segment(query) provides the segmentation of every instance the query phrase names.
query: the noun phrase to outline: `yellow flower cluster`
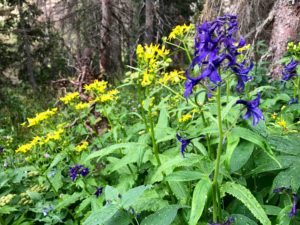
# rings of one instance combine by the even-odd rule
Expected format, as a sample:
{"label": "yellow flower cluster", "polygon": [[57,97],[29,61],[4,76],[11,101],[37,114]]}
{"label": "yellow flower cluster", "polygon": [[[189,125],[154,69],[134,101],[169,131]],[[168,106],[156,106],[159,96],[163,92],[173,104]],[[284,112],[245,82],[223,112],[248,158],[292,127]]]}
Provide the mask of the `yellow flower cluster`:
{"label": "yellow flower cluster", "polygon": [[21,145],[16,151],[16,153],[25,153],[32,149],[32,148],[38,144],[41,139],[39,136],[37,136],[33,138],[33,140],[28,143]]}
{"label": "yellow flower cluster", "polygon": [[246,45],[242,47],[237,49],[238,52],[240,53],[244,51],[248,51],[246,50],[250,49],[251,45],[249,44]]}
{"label": "yellow flower cluster", "polygon": [[159,82],[163,84],[167,84],[169,82],[173,83],[173,84],[181,82],[181,81],[186,79],[184,75],[183,76],[184,72],[185,71],[180,71],[174,70],[168,73],[165,73],[163,77],[161,78],[160,78]]}
{"label": "yellow flower cluster", "polygon": [[86,141],[81,142],[79,145],[78,144],[75,148],[75,149],[77,152],[81,152],[87,149],[88,145],[88,142]]}
{"label": "yellow flower cluster", "polygon": [[172,29],[171,33],[169,35],[168,39],[171,40],[176,38],[177,37],[181,37],[186,33],[195,28],[194,24],[190,24],[188,27],[185,23],[184,25],[178,25]]}
{"label": "yellow flower cluster", "polygon": [[16,153],[26,153],[38,144],[41,146],[49,142],[50,141],[54,140],[58,140],[61,138],[61,134],[65,131],[64,130],[63,128],[59,128],[58,130],[48,133],[44,138],[37,136],[33,138],[33,140],[28,143],[21,145],[16,151]]}
{"label": "yellow flower cluster", "polygon": [[291,42],[289,42],[287,46],[287,50],[292,53],[296,54],[300,54],[300,42],[298,42],[298,44]]}
{"label": "yellow flower cluster", "polygon": [[278,125],[284,129],[288,128],[287,127],[287,124],[285,120],[281,119],[282,120],[277,121],[277,125]]}
{"label": "yellow flower cluster", "polygon": [[[37,125],[43,121],[46,120],[56,114],[56,113],[58,109],[56,108],[52,108],[52,109],[36,114],[37,115],[33,118],[27,118],[28,122],[27,128],[28,127],[29,127]],[[26,122],[25,122],[20,125],[24,126],[26,125]]]}
{"label": "yellow flower cluster", "polygon": [[90,107],[90,103],[87,103],[81,102],[76,105],[75,106],[76,111],[77,110],[81,110],[86,109]]}
{"label": "yellow flower cluster", "polygon": [[10,194],[0,197],[0,207],[2,207],[8,204],[15,196],[15,194]]}
{"label": "yellow flower cluster", "polygon": [[[141,66],[145,68],[139,73],[142,75],[142,79],[141,84],[144,87],[150,85],[155,79],[156,74],[164,61],[169,61],[171,60],[167,57],[170,52],[170,50],[166,49],[164,45],[161,46],[152,44],[143,46],[139,44],[137,47],[136,52],[138,60]],[[134,79],[138,77],[130,77]]]}
{"label": "yellow flower cluster", "polygon": [[75,99],[79,98],[79,93],[77,92],[72,92],[74,93],[69,93],[65,96],[59,99],[65,104],[68,104],[74,100]]}
{"label": "yellow flower cluster", "polygon": [[108,92],[97,97],[96,98],[93,102],[104,103],[110,101],[116,100],[118,98],[117,95],[119,92],[118,90],[114,89],[109,91]]}
{"label": "yellow flower cluster", "polygon": [[21,200],[20,198],[19,204],[24,205],[31,204],[32,202],[32,201],[26,192],[24,192],[20,194]]}
{"label": "yellow flower cluster", "polygon": [[93,91],[97,93],[104,93],[107,87],[108,82],[106,81],[98,81],[97,78],[94,82],[88,85],[85,85],[84,88],[86,92],[90,92]]}
{"label": "yellow flower cluster", "polygon": [[32,192],[42,192],[48,189],[47,188],[47,187],[43,185],[35,185],[31,187],[30,187],[29,191]]}
{"label": "yellow flower cluster", "polygon": [[275,120],[277,117],[278,115],[275,111],[271,116],[271,118]]}
{"label": "yellow flower cluster", "polygon": [[192,117],[192,115],[190,114],[186,114],[184,115],[180,118],[177,120],[181,123],[185,122],[191,119]]}

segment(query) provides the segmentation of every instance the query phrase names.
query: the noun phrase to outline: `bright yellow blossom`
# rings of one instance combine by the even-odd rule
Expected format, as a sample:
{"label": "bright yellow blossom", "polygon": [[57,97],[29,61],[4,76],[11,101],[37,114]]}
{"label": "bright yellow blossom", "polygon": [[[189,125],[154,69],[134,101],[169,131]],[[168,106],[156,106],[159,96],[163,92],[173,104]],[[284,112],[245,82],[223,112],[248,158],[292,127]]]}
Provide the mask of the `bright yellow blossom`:
{"label": "bright yellow blossom", "polygon": [[242,47],[237,49],[238,52],[240,53],[244,51],[248,51],[246,50],[250,49],[251,45],[249,44],[246,45]]}
{"label": "bright yellow blossom", "polygon": [[33,138],[32,141],[31,141],[28,143],[21,145],[16,151],[16,153],[25,153],[32,149],[35,146],[39,143],[40,143],[41,139],[41,137],[37,136]]}
{"label": "bright yellow blossom", "polygon": [[153,79],[153,75],[151,74],[147,71],[146,70],[143,74],[143,79],[141,83],[141,84],[143,87],[147,86],[151,84]]}
{"label": "bright yellow blossom", "polygon": [[93,102],[106,103],[104,102],[112,101],[117,99],[117,95],[119,92],[118,90],[114,89],[109,91],[105,94],[103,94],[97,97]]}
{"label": "bright yellow blossom", "polygon": [[194,25],[192,24],[191,23],[188,27],[185,23],[184,25],[178,25],[172,29],[171,33],[169,35],[168,39],[171,40],[176,38],[177,37],[181,37],[186,33],[193,29],[194,29]]}
{"label": "bright yellow blossom", "polygon": [[[27,128],[28,127],[34,126],[36,125],[45,120],[46,120],[52,116],[55,115],[58,109],[56,108],[54,108],[37,114],[36,115],[34,118],[27,118],[28,122]],[[25,121],[22,125],[26,125]]]}
{"label": "bright yellow blossom", "polygon": [[60,99],[64,104],[68,104],[74,100],[75,99],[79,98],[79,93],[77,92],[72,92],[74,93],[69,93],[65,96],[60,98]]}
{"label": "bright yellow blossom", "polygon": [[90,107],[90,104],[89,103],[85,103],[82,102],[78,103],[76,106],[75,104],[75,109],[78,110],[82,110]]}
{"label": "bright yellow blossom", "polygon": [[78,152],[82,152],[82,151],[87,149],[88,145],[88,142],[86,141],[81,142],[79,145],[78,144],[75,148],[75,150]]}
{"label": "bright yellow blossom", "polygon": [[63,128],[59,128],[58,130],[48,133],[44,139],[40,141],[40,145],[42,145],[48,143],[49,141],[58,140],[61,138],[61,134],[64,133],[64,129]]}
{"label": "bright yellow blossom", "polygon": [[186,114],[184,115],[180,118],[177,120],[181,123],[185,122],[191,119],[192,117],[192,115],[190,114]]}
{"label": "bright yellow blossom", "polygon": [[275,120],[277,118],[278,114],[275,112],[274,112],[271,117],[271,118]]}
{"label": "bright yellow blossom", "polygon": [[278,125],[284,129],[288,128],[287,127],[287,124],[285,120],[281,119],[282,120],[277,121],[277,125]]}
{"label": "bright yellow blossom", "polygon": [[101,81],[95,80],[94,82],[88,85],[85,85],[84,88],[87,92],[92,91],[94,91],[98,93],[104,93],[107,87],[108,82],[106,81]]}
{"label": "bright yellow blossom", "polygon": [[177,83],[181,82],[181,81],[186,79],[184,75],[183,77],[184,72],[182,71],[172,70],[174,71],[168,72],[170,73],[165,73],[163,77],[161,78],[160,78],[159,82],[165,84],[169,83],[167,82]]}

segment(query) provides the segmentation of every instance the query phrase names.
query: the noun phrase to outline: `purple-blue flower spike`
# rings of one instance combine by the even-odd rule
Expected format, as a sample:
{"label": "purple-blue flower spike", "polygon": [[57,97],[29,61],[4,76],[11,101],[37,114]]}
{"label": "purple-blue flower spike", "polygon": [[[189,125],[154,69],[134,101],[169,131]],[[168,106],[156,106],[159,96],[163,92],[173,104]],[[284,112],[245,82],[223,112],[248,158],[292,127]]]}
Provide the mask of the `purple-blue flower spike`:
{"label": "purple-blue flower spike", "polygon": [[292,58],[290,62],[285,66],[282,75],[283,73],[282,79],[283,81],[287,81],[291,79],[292,77],[297,76],[297,72],[296,69],[299,64],[300,66],[300,61],[296,61]]}
{"label": "purple-blue flower spike", "polygon": [[290,219],[291,218],[297,215],[297,207],[296,209],[297,201],[297,195],[295,194],[293,194],[293,203],[291,212],[289,214]]}
{"label": "purple-blue flower spike", "polygon": [[260,120],[264,119],[263,113],[262,112],[258,107],[260,103],[260,93],[258,93],[257,98],[251,101],[241,100],[239,100],[235,103],[238,104],[242,104],[246,106],[247,110],[246,114],[243,117],[243,119],[247,119],[252,116],[253,123],[253,126],[256,126],[259,122]]}

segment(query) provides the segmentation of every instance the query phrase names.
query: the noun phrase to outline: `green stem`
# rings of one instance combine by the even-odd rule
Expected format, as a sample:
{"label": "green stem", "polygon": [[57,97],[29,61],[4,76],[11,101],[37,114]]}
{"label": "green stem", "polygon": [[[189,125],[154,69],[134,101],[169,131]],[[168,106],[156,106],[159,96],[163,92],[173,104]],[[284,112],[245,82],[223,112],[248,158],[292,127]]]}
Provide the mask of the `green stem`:
{"label": "green stem", "polygon": [[300,79],[298,75],[297,78],[298,83],[297,81],[298,95],[298,101],[300,101]]}
{"label": "green stem", "polygon": [[[208,151],[208,155],[210,159],[212,156],[211,148],[210,143],[210,137],[208,133],[206,140],[207,147]],[[200,112],[204,126],[206,127],[210,126],[209,125],[204,115],[204,113],[200,108]]]}
{"label": "green stem", "polygon": [[149,127],[147,121],[144,109],[143,110],[142,98],[141,93],[141,89],[138,84],[137,87],[138,85],[137,89],[138,101],[140,106],[141,112],[142,117],[146,128],[147,133],[149,131]]}
{"label": "green stem", "polygon": [[230,81],[228,78],[226,81],[226,98],[227,104],[229,102],[230,90]]}
{"label": "green stem", "polygon": [[214,211],[213,212],[213,221],[216,222],[217,222],[218,218],[220,218],[220,213],[219,215],[220,209],[220,198],[219,193],[218,180],[220,164],[221,155],[222,151],[223,133],[222,126],[221,107],[221,88],[219,85],[217,88],[217,111],[218,123],[219,137],[219,141],[217,151],[217,155],[215,163],[214,177],[213,180],[213,195],[215,199],[214,198],[213,207]]}
{"label": "green stem", "polygon": [[161,164],[161,163],[158,152],[158,147],[156,142],[155,135],[153,120],[151,113],[152,112],[151,108],[152,110],[151,106],[149,107],[148,116],[150,124],[151,138],[152,139],[153,153],[155,156],[156,160],[158,164],[159,167]]}
{"label": "green stem", "polygon": [[182,44],[183,42],[184,49],[187,56],[189,60],[189,63],[192,63],[192,59],[187,47],[186,43],[183,41]]}

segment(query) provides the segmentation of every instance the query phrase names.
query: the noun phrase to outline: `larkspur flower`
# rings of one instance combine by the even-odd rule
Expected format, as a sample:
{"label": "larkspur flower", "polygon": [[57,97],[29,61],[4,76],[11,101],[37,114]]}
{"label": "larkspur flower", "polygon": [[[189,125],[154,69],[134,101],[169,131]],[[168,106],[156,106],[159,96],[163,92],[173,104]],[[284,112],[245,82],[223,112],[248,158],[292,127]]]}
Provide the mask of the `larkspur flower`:
{"label": "larkspur flower", "polygon": [[[242,54],[240,50],[246,45],[245,39],[242,38],[238,41],[233,37],[238,29],[237,22],[237,17],[233,15],[225,15],[211,22],[206,22],[199,26],[196,26],[197,33],[195,39],[195,50],[194,57],[190,66],[186,73],[186,79],[184,97],[186,98],[191,95],[194,87],[201,82],[208,78],[210,82],[216,85],[221,85],[222,79],[219,73],[226,70],[231,69],[237,76],[238,83],[236,88],[238,92],[244,91],[245,83],[252,78],[247,75],[253,67],[253,63],[250,63],[249,67],[246,67],[246,63],[245,59],[242,63],[238,63],[238,56]],[[188,72],[189,69],[194,70],[196,66],[202,67],[201,74],[195,77],[191,77]],[[223,63],[227,60],[227,64]]]}
{"label": "larkspur flower", "polygon": [[96,190],[95,195],[97,198],[101,195],[103,191],[103,187],[97,187]]}
{"label": "larkspur flower", "polygon": [[202,137],[203,139],[204,135],[201,135],[197,137],[187,139],[183,139],[179,134],[176,134],[176,136],[177,140],[181,142],[181,148],[180,150],[183,157],[185,157],[184,154],[187,147],[191,142],[192,139],[193,141],[193,139]]}
{"label": "larkspur flower", "polygon": [[283,81],[287,81],[291,79],[292,77],[297,76],[297,72],[296,69],[299,64],[300,66],[300,61],[296,61],[292,58],[289,63],[285,66],[282,74],[283,75],[282,79]]}
{"label": "larkspur flower", "polygon": [[293,194],[293,203],[291,212],[289,214],[290,219],[291,218],[297,215],[297,207],[296,209],[297,201],[297,195],[295,194]]}
{"label": "larkspur flower", "polygon": [[89,169],[84,167],[83,166],[83,165],[76,164],[76,165],[70,168],[69,171],[69,176],[71,177],[72,181],[76,181],[74,180],[76,179],[78,174],[82,175],[83,176],[87,176],[89,172]]}
{"label": "larkspur flower", "polygon": [[293,104],[297,104],[298,103],[298,99],[296,96],[295,98],[291,98],[288,104],[291,104],[289,105]]}
{"label": "larkspur flower", "polygon": [[209,225],[230,225],[236,220],[232,217],[230,217],[223,223],[209,223]]}
{"label": "larkspur flower", "polygon": [[241,100],[239,100],[235,103],[238,104],[242,104],[246,106],[247,110],[246,114],[243,117],[243,119],[248,119],[251,115],[252,117],[253,123],[253,126],[256,126],[262,118],[263,120],[264,118],[264,117],[261,110],[258,107],[260,103],[260,93],[258,93],[257,98],[251,101]]}

